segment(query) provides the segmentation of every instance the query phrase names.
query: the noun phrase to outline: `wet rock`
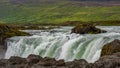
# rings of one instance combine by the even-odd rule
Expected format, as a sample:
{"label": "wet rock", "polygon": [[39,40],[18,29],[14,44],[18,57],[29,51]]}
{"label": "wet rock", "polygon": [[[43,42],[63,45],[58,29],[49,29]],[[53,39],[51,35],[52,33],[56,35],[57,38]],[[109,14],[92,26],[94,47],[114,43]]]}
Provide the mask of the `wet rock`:
{"label": "wet rock", "polygon": [[33,65],[32,68],[52,68],[54,65],[56,61],[55,59],[49,58],[44,58],[36,64]]}
{"label": "wet rock", "polygon": [[5,39],[10,38],[8,37],[19,36],[26,36],[30,35],[30,34],[23,32],[22,32],[18,30],[16,29],[18,28],[13,28],[5,24],[0,24],[0,45],[4,45],[5,41]]}
{"label": "wet rock", "polygon": [[90,63],[86,65],[86,68],[98,68],[94,63]]}
{"label": "wet rock", "polygon": [[[114,55],[107,55],[102,57],[97,61],[94,63],[89,63],[83,59],[71,61],[72,62],[64,62],[64,60],[61,60],[57,61],[53,58],[43,58],[36,55],[31,55],[26,58],[27,59],[18,57],[12,57],[9,59],[1,59],[0,62],[0,68],[120,68],[120,52],[116,53],[112,54]],[[28,64],[31,63],[32,63],[32,65]]]}
{"label": "wet rock", "polygon": [[71,62],[67,62],[66,65],[68,68],[75,68],[73,67],[78,68],[86,68],[87,63],[88,65],[87,61],[86,61],[83,59],[79,60],[75,60]]}
{"label": "wet rock", "polygon": [[38,63],[33,65],[32,68],[41,68],[39,67],[44,68],[57,68],[55,67],[60,68],[64,68],[65,66],[65,64],[64,60],[61,60],[57,61],[53,58],[49,58],[45,57],[46,58],[41,59]]}
{"label": "wet rock", "polygon": [[94,63],[96,66],[96,67],[101,68],[99,67],[106,68],[115,68],[120,67],[120,57],[117,55],[120,55],[120,51],[119,53],[111,55],[101,57],[98,61]]}
{"label": "wet rock", "polygon": [[7,63],[7,59],[0,59],[0,66],[5,66]]}
{"label": "wet rock", "polygon": [[72,29],[72,33],[85,34],[92,34],[105,33],[107,31],[101,30],[100,29],[95,27],[94,25],[90,24],[82,24],[84,25],[79,25],[75,27]]}
{"label": "wet rock", "polygon": [[55,65],[59,67],[66,66],[65,62],[63,61],[65,60],[58,60],[60,61],[56,61]]}
{"label": "wet rock", "polygon": [[32,55],[32,54],[28,56],[27,59],[28,65],[30,66],[37,63],[42,59],[43,59],[43,58],[37,55]]}
{"label": "wet rock", "polygon": [[22,64],[26,64],[27,62],[28,61],[24,58],[19,57],[15,56],[14,56],[9,59],[8,60],[8,64],[13,65]]}
{"label": "wet rock", "polygon": [[0,59],[3,59],[5,55],[6,49],[6,47],[2,45],[0,45]]}
{"label": "wet rock", "polygon": [[51,66],[55,64],[56,62],[57,61],[53,58],[46,58],[42,59],[39,63],[38,61],[38,65],[45,66]]}
{"label": "wet rock", "polygon": [[117,39],[113,41],[112,42],[107,44],[103,46],[101,54],[101,56],[108,55],[112,55],[114,53],[120,52],[120,40],[117,40]]}
{"label": "wet rock", "polygon": [[120,57],[117,55],[120,55],[120,52],[112,55],[107,55],[102,57],[97,61],[94,63],[89,63],[87,66],[86,64],[86,68],[120,68]]}
{"label": "wet rock", "polygon": [[[14,56],[9,59],[4,59],[0,60],[0,68],[24,68],[24,67],[27,62],[25,58],[23,58]],[[2,61],[2,66],[1,64]]]}
{"label": "wet rock", "polygon": [[115,53],[113,55],[117,56],[115,57],[120,57],[120,52]]}

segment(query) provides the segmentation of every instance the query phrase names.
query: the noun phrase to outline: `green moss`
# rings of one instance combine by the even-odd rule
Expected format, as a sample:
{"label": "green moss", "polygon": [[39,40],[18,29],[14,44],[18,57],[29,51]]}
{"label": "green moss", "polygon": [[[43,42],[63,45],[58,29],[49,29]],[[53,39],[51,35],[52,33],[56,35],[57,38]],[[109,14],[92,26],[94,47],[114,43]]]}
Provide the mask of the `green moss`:
{"label": "green moss", "polygon": [[120,40],[116,40],[112,41],[112,42],[107,44],[103,46],[101,54],[101,56],[108,55],[110,55],[114,53],[120,52]]}
{"label": "green moss", "polygon": [[30,35],[30,34],[23,32],[22,32],[18,30],[17,31],[17,27],[16,30],[14,27],[14,29],[9,27],[9,26],[4,24],[0,24],[0,44],[4,44],[5,39],[10,38],[8,37],[19,36],[26,36]]}

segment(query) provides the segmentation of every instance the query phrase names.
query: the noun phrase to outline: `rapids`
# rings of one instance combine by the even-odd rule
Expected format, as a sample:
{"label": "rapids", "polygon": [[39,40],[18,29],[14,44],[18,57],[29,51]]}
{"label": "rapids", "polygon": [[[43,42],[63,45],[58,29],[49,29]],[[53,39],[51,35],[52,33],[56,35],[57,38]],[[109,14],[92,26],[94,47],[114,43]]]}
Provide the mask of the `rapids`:
{"label": "rapids", "polygon": [[92,63],[99,59],[101,52],[102,47],[107,43],[108,43],[116,39],[120,39],[120,27],[118,26],[110,26],[112,27],[104,26],[97,26],[97,27],[108,31],[107,33],[95,34],[88,34],[82,35],[73,33],[72,35],[70,30],[74,27],[63,27],[50,30],[24,30],[22,31],[27,32],[33,35],[31,36],[26,36],[12,37],[8,39],[7,40],[7,50],[5,56],[7,59],[11,57],[11,56],[15,56],[26,57],[31,54],[40,55],[42,57],[46,57],[55,58],[57,60],[63,59],[67,62],[69,61],[73,61],[75,59],[84,59],[88,61],[90,63]]}

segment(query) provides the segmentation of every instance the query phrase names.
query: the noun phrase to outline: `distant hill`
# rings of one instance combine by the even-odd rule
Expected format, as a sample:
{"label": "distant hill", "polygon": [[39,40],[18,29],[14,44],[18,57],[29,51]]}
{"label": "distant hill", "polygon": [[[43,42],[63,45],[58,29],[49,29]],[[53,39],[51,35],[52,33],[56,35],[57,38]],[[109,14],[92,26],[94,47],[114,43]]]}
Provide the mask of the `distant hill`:
{"label": "distant hill", "polygon": [[45,5],[50,4],[57,3],[60,2],[58,3],[63,2],[67,2],[76,4],[80,4],[84,6],[88,5],[89,7],[89,5],[96,6],[114,6],[118,5],[116,6],[120,5],[120,0],[1,0],[0,3],[5,4],[9,4],[7,3],[12,4],[24,4],[31,5],[29,4],[34,5],[38,5],[38,6],[42,4],[47,4]]}
{"label": "distant hill", "polygon": [[66,21],[98,21],[115,20],[120,20],[120,1],[118,0],[0,0],[0,22],[11,23],[56,23],[54,24]]}
{"label": "distant hill", "polygon": [[118,0],[71,0],[74,1],[97,1],[101,2],[108,1],[120,1]]}

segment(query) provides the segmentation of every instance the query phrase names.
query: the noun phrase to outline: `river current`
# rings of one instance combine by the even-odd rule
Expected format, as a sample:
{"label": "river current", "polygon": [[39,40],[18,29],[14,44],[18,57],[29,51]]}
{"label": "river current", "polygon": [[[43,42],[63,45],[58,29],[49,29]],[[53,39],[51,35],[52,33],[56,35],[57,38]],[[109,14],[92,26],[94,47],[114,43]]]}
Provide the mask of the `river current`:
{"label": "river current", "polygon": [[26,57],[31,54],[33,54],[38,55],[42,57],[46,57],[55,58],[57,60],[63,59],[67,62],[69,61],[73,61],[75,59],[84,59],[91,63],[94,62],[99,59],[101,52],[102,47],[106,44],[116,39],[119,39],[120,41],[120,26],[98,26],[96,27],[107,31],[107,33],[95,34],[84,34],[84,35],[72,33],[71,35],[71,29],[74,27],[62,27],[62,26],[59,28],[57,28],[49,30],[22,30],[22,31],[30,33],[33,36],[20,36],[12,37],[8,39],[7,40],[7,50],[5,56],[7,59],[11,57],[11,56],[15,56]]}

